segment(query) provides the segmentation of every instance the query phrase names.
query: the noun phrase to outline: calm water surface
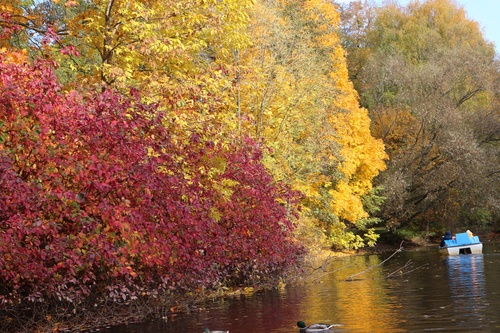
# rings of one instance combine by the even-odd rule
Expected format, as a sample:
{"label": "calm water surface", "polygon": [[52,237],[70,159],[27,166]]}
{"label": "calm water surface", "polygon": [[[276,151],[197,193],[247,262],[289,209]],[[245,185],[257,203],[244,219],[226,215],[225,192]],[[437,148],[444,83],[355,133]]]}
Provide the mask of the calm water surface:
{"label": "calm water surface", "polygon": [[377,255],[349,257],[335,260],[311,282],[287,286],[284,290],[259,293],[249,296],[240,296],[210,303],[204,311],[174,316],[153,322],[121,326],[102,331],[106,333],[130,333],[135,332],[160,333],[202,333],[204,328],[228,330],[232,333],[297,333],[296,322],[301,319],[307,323],[324,322],[341,325],[337,327],[337,332],[371,332],[375,333],[406,332],[500,332],[500,296],[498,285],[500,270],[500,244],[484,243],[483,255],[465,255],[452,257],[440,256],[436,248],[423,248],[401,252],[382,264],[392,253]]}

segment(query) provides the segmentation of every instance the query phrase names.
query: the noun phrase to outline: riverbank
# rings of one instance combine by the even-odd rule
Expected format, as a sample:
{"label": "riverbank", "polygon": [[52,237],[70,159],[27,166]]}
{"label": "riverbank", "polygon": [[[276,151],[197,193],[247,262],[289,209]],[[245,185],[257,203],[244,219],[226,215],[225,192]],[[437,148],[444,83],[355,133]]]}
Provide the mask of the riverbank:
{"label": "riverbank", "polygon": [[[149,295],[143,295],[133,301],[121,304],[107,303],[99,304],[90,302],[71,307],[61,304],[51,309],[39,305],[39,314],[37,318],[31,318],[32,321],[23,323],[24,330],[6,330],[1,332],[17,332],[21,333],[34,332],[42,333],[55,332],[96,332],[115,325],[137,323],[162,318],[181,313],[191,313],[205,310],[210,302],[223,298],[238,297],[242,295],[248,295],[266,290],[284,288],[286,284],[303,283],[309,283],[324,272],[331,262],[350,256],[392,253],[401,248],[408,250],[418,247],[435,245],[432,239],[423,244],[409,241],[400,242],[381,243],[374,247],[368,247],[353,251],[335,252],[327,248],[317,249],[308,256],[298,271],[275,283],[261,286],[238,286],[228,287],[222,286],[213,290],[198,290],[187,293],[171,293],[153,296]],[[483,235],[484,241],[498,240],[498,234]],[[14,327],[13,322],[9,323],[0,320],[0,328]],[[15,314],[11,313],[11,317],[21,318],[22,314]]]}
{"label": "riverbank", "polygon": [[[201,289],[185,292],[166,292],[162,294],[144,293],[133,300],[121,303],[106,301],[104,296],[94,296],[83,303],[75,304],[69,302],[34,303],[22,308],[18,306],[3,307],[0,311],[0,332],[13,333],[86,332],[97,332],[103,329],[118,325],[149,321],[162,318],[181,313],[189,313],[202,311],[208,307],[207,303],[223,298],[237,297],[267,290],[284,288],[287,283],[294,283],[308,275],[308,263],[292,271],[287,276],[277,279],[266,279],[273,282],[257,284],[249,286],[220,286],[211,290]],[[346,256],[351,254],[324,251],[323,255],[337,257]],[[316,253],[315,256],[326,265],[326,261]]]}
{"label": "riverbank", "polygon": [[268,283],[250,286],[221,286],[212,290],[200,289],[191,291],[179,292],[172,291],[161,294],[155,294],[151,292],[144,293],[133,300],[121,303],[103,301],[102,297],[95,296],[84,303],[76,304],[71,304],[63,302],[48,304],[32,304],[33,308],[3,307],[0,311],[0,333],[44,333],[95,332],[118,325],[150,321],[182,313],[189,313],[203,311],[208,307],[208,303],[222,298],[237,297],[267,290],[284,288],[288,279],[277,279],[275,283]]}
{"label": "riverbank", "polygon": [[255,286],[221,287],[215,290],[199,290],[181,293],[167,293],[160,295],[143,295],[132,301],[119,304],[111,302],[97,304],[90,301],[84,304],[72,305],[62,302],[58,304],[33,304],[36,309],[5,307],[0,313],[0,332],[5,333],[52,333],[57,332],[61,333],[78,332],[97,332],[103,329],[118,325],[149,321],[155,319],[166,318],[171,315],[182,313],[190,313],[204,310],[209,301],[229,297],[236,297],[242,295],[250,295],[256,292],[276,288],[281,288],[285,287],[285,282],[279,282],[274,286]]}

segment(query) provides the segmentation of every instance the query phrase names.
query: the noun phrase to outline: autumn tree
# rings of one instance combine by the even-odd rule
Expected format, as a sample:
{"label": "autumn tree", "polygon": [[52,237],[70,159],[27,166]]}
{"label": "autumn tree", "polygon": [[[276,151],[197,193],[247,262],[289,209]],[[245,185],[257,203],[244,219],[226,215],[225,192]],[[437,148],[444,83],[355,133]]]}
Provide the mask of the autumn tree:
{"label": "autumn tree", "polygon": [[[348,79],[344,53],[337,35],[339,16],[331,2],[321,0],[262,2],[226,0],[222,1],[126,1],[120,0],[62,1],[15,3],[7,7],[10,17],[0,22],[3,28],[10,31],[10,45],[14,48],[27,48],[32,56],[42,56],[58,63],[57,73],[66,90],[83,84],[96,90],[116,89],[127,95],[130,87],[140,90],[143,101],[158,103],[175,142],[190,143],[192,133],[199,135],[202,142],[214,141],[227,148],[249,134],[271,151],[264,159],[275,180],[284,182],[307,195],[304,202],[309,209],[303,217],[317,221],[331,237],[351,238],[358,247],[363,243],[350,232],[345,237],[346,223],[365,230],[369,220],[362,198],[371,192],[371,180],[384,168],[382,144],[371,136],[365,109],[359,108],[356,94]],[[205,161],[217,173],[218,160]],[[219,184],[219,191],[226,192],[227,186]],[[350,243],[338,240],[336,244],[343,246]]]}
{"label": "autumn tree", "polygon": [[358,228],[367,232],[364,220],[368,215],[363,206],[361,198],[370,192],[372,179],[384,166],[383,159],[385,155],[381,143],[370,135],[368,112],[358,106],[357,95],[348,79],[344,52],[339,42],[336,29],[340,18],[333,5],[325,1],[261,1],[256,3],[255,11],[252,17],[251,33],[253,47],[240,54],[243,63],[241,76],[238,85],[239,90],[238,101],[241,105],[241,117],[250,117],[251,121],[247,124],[249,131],[264,138],[264,143],[272,149],[265,160],[277,179],[283,179],[305,194],[303,202],[306,208],[302,216],[302,223],[312,223],[326,231],[331,244],[340,247],[362,246],[363,240],[352,233],[349,228]]}
{"label": "autumn tree", "polygon": [[57,81],[50,62],[40,61],[30,64],[25,55],[0,50],[0,209],[0,313],[3,322],[17,325],[16,313],[21,309],[35,318],[42,307],[56,319],[59,311],[50,312],[53,305],[57,311],[63,303],[69,310],[64,312],[65,317],[81,306],[98,307],[104,304],[130,302],[171,292],[245,283],[271,283],[292,267],[300,257],[302,249],[293,238],[294,220],[299,195],[282,182],[275,182],[262,164],[262,151],[255,141],[245,138],[227,147],[218,142],[201,140],[206,133],[191,132],[187,142],[176,140],[158,104],[143,103],[139,92],[133,89],[127,97],[108,88],[105,92],[65,91]]}
{"label": "autumn tree", "polygon": [[68,89],[77,84],[87,85],[93,89],[115,88],[126,94],[131,86],[140,90],[144,99],[149,102],[159,101],[164,109],[169,110],[170,121],[175,121],[180,137],[199,124],[218,126],[221,140],[230,137],[235,127],[236,108],[232,100],[234,53],[248,45],[249,40],[245,33],[248,14],[252,1],[236,1],[232,0],[216,1],[126,1],[118,0],[72,1],[62,0],[58,1],[29,1],[25,3],[14,2],[8,9],[10,19],[0,21],[3,29],[16,30],[11,36],[10,43],[12,47],[28,49],[34,57],[40,56],[52,59],[58,63],[57,75]]}
{"label": "autumn tree", "polygon": [[[498,114],[496,107],[498,72],[493,45],[485,40],[477,23],[467,18],[465,10],[450,0],[411,1],[405,8],[391,2],[379,7],[363,9],[370,5],[358,2],[343,9],[348,22],[364,22],[361,26],[365,40],[363,44],[353,43],[360,31],[350,29],[350,25],[344,25],[347,51],[355,56],[351,63],[355,72],[362,104],[369,109],[375,135],[384,140],[390,154],[388,169],[380,179],[387,200],[382,215],[392,229],[412,224],[420,230],[458,227],[463,224],[479,226],[493,221],[498,214],[497,192],[498,184],[498,147],[490,139],[488,145],[481,142],[485,135],[492,139],[498,136]],[[483,131],[476,126],[478,121],[491,124]]]}

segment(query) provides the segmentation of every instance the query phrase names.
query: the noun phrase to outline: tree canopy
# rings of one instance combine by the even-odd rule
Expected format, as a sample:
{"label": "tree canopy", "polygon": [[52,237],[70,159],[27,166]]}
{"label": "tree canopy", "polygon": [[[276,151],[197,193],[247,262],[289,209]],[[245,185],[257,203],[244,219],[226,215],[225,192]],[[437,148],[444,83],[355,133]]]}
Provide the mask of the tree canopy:
{"label": "tree canopy", "polygon": [[[493,45],[485,40],[477,23],[467,18],[465,10],[450,0],[411,1],[405,8],[393,2],[377,8],[357,2],[343,9],[346,24],[343,28],[346,48],[351,57],[349,63],[351,77],[361,96],[361,103],[369,109],[374,135],[385,142],[390,158],[387,170],[379,180],[384,189],[385,202],[382,212],[383,218],[394,228],[412,225],[422,230],[491,225],[498,217],[498,141],[499,126],[498,99],[498,66]],[[362,22],[354,28],[354,22]]]}
{"label": "tree canopy", "polygon": [[0,184],[5,190],[0,195],[0,295],[2,303],[21,306],[27,302],[65,301],[74,304],[91,300],[126,302],[158,292],[257,283],[274,283],[290,269],[298,266],[305,245],[320,243],[342,249],[373,245],[377,237],[371,228],[378,220],[370,218],[377,195],[371,180],[384,170],[386,157],[382,141],[371,136],[368,110],[359,106],[357,94],[348,76],[346,56],[338,35],[339,15],[334,5],[325,0],[275,1],[196,0],[184,1],[0,1],[0,148]]}

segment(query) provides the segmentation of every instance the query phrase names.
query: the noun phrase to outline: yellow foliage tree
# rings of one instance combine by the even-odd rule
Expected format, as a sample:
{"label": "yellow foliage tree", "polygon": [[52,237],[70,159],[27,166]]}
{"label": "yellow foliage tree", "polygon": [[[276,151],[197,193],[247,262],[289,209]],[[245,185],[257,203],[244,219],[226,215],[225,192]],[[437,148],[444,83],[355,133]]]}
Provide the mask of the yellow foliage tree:
{"label": "yellow foliage tree", "polygon": [[[217,123],[229,128],[223,133],[230,133],[235,123],[235,108],[232,97],[234,65],[233,56],[250,42],[245,32],[253,0],[217,0],[153,1],[102,0],[80,1],[60,0],[41,3],[33,2],[17,15],[11,24],[23,28],[24,36],[35,36],[29,42],[19,46],[28,48],[35,54],[51,57],[59,63],[58,73],[63,81],[71,88],[73,82],[91,86],[111,86],[126,93],[132,87],[139,89],[148,101],[159,102],[172,111],[172,116],[180,133],[203,120],[205,124]],[[2,5],[13,14],[20,10],[20,4],[14,6]]]}
{"label": "yellow foliage tree", "polygon": [[[339,15],[331,2],[324,0],[183,0],[136,0],[60,0],[41,3],[35,2],[25,8],[17,23],[25,29],[25,42],[32,52],[51,57],[58,62],[60,79],[70,88],[74,82],[105,89],[109,86],[127,93],[130,87],[138,89],[147,101],[158,103],[170,113],[165,122],[177,140],[187,140],[193,131],[205,133],[205,139],[222,143],[235,139],[235,134],[251,134],[269,148],[264,161],[277,180],[284,181],[305,194],[303,220],[315,221],[316,225],[325,229],[345,231],[345,221],[362,228],[360,221],[368,217],[361,200],[371,189],[371,181],[384,166],[383,145],[369,134],[370,123],[365,110],[358,107],[357,96],[347,76],[345,53],[337,35]],[[206,161],[217,173],[219,161]],[[221,184],[221,194],[231,187]],[[7,9],[12,12],[21,6],[12,6]]]}
{"label": "yellow foliage tree", "polygon": [[302,222],[314,219],[316,225],[330,234],[341,237],[346,233],[345,221],[354,225],[368,216],[360,199],[372,189],[372,180],[385,166],[383,161],[386,157],[382,143],[370,135],[370,121],[366,110],[359,107],[356,93],[348,78],[345,55],[336,32],[340,17],[331,2],[321,0],[297,1],[258,1],[252,18],[251,33],[253,47],[242,53],[242,61],[246,69],[239,82],[242,117],[249,117],[251,121],[246,124],[248,131],[264,138],[265,142],[272,149],[265,160],[277,179],[283,179],[305,194]]}

